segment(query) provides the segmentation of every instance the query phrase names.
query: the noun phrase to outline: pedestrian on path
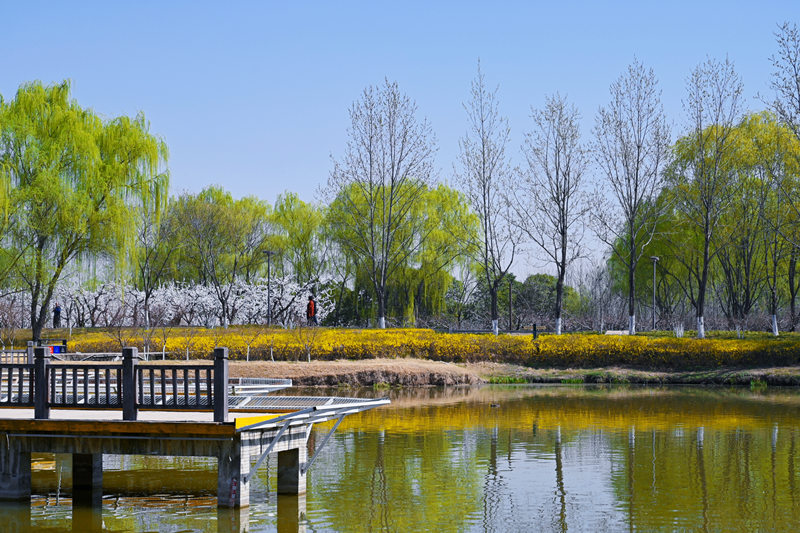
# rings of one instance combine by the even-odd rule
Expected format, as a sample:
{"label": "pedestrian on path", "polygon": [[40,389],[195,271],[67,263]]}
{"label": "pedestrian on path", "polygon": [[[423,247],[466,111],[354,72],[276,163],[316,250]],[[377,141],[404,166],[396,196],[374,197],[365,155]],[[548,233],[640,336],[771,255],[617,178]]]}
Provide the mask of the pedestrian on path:
{"label": "pedestrian on path", "polygon": [[316,303],[312,295],[309,295],[307,307],[306,311],[307,317],[307,321],[308,325],[318,325],[316,315],[317,311],[316,307]]}

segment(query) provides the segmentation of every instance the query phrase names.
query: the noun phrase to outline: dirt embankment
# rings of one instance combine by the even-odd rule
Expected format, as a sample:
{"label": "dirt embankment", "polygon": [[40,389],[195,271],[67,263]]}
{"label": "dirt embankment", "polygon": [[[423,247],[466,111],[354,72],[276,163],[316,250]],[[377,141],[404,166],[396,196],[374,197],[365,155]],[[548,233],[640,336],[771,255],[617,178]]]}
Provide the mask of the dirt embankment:
{"label": "dirt embankment", "polygon": [[586,369],[534,369],[515,365],[495,363],[471,363],[463,365],[416,359],[371,359],[367,360],[349,360],[298,362],[232,361],[230,365],[230,377],[257,377],[290,378],[296,386],[335,387],[339,386],[358,387],[382,385],[408,387],[475,385],[487,382],[508,383],[606,383],[750,385],[754,383],[776,386],[783,385],[800,386],[800,367],[782,367],[753,369],[725,368],[706,370],[667,372],[639,370],[617,367]]}
{"label": "dirt embankment", "polygon": [[407,359],[374,359],[366,360],[313,361],[309,362],[257,361],[249,362],[231,361],[230,366],[230,377],[260,377],[292,379],[294,386],[324,386],[328,387],[345,386],[359,387],[381,385],[409,387],[457,385],[476,385],[484,382],[475,372],[452,364],[434,361]]}
{"label": "dirt embankment", "polygon": [[750,385],[754,383],[775,386],[800,386],[800,367],[738,368],[727,367],[704,370],[676,371],[653,371],[615,367],[580,369],[535,369],[514,365],[495,363],[475,363],[466,365],[466,368],[487,381],[494,382],[563,383],[625,383],[648,384],[708,384],[731,385]]}

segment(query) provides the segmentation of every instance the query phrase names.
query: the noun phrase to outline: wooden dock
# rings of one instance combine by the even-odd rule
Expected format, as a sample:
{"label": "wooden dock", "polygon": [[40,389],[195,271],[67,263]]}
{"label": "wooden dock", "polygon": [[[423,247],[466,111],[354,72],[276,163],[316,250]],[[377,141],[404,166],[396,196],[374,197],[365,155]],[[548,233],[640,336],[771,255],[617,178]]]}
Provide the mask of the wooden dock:
{"label": "wooden dock", "polygon": [[102,454],[119,454],[216,457],[218,466],[217,496],[218,508],[248,507],[250,477],[270,454],[277,454],[277,493],[303,496],[306,490],[306,474],[317,455],[308,456],[308,439],[314,423],[337,420],[315,451],[323,447],[346,415],[390,403],[386,400],[327,397],[271,396],[268,392],[282,385],[268,380],[228,380],[227,348],[216,348],[212,364],[178,365],[138,363],[136,348],[124,348],[121,363],[51,363],[46,348],[36,348],[33,363],[0,364],[0,500],[29,500],[31,496],[31,453],[71,454],[73,463],[73,502],[80,506],[99,506],[102,501]]}

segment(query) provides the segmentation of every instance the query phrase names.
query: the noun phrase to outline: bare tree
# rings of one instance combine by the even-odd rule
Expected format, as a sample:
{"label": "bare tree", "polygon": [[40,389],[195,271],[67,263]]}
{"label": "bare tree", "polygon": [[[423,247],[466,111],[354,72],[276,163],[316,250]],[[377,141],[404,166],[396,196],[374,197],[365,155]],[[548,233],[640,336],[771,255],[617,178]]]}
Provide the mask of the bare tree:
{"label": "bare tree", "polygon": [[425,193],[433,178],[433,158],[436,148],[435,140],[428,122],[416,120],[417,106],[408,96],[400,92],[398,85],[385,80],[384,86],[365,88],[360,99],[350,107],[351,124],[344,160],[335,162],[328,183],[328,191],[335,199],[332,206],[333,216],[342,231],[340,244],[356,257],[369,277],[376,294],[379,327],[385,328],[387,282],[419,247],[425,235],[421,235],[423,221],[411,215],[415,206]]}
{"label": "bare tree", "polygon": [[686,230],[694,234],[701,249],[693,250],[693,246],[687,246],[684,238],[672,249],[675,256],[687,269],[689,276],[681,285],[695,310],[698,338],[705,338],[704,316],[710,265],[721,246],[715,228],[735,197],[735,182],[732,170],[731,159],[735,146],[732,136],[740,111],[739,103],[742,90],[742,82],[728,58],[723,62],[709,59],[695,68],[687,82],[688,95],[683,104],[689,119],[688,132],[676,145],[675,171],[673,177],[676,181],[673,188],[677,209],[687,224]]}
{"label": "bare tree", "polygon": [[582,241],[584,234],[584,223],[589,207],[588,199],[583,189],[583,179],[588,160],[587,152],[580,142],[579,120],[580,116],[574,105],[568,105],[565,98],[557,94],[546,99],[545,107],[540,110],[532,109],[531,117],[534,122],[534,130],[526,134],[523,150],[528,164],[528,171],[523,174],[519,188],[513,192],[515,198],[511,203],[516,213],[515,222],[544,253],[556,268],[556,299],[554,312],[556,334],[561,334],[564,285],[567,268],[582,255]]}
{"label": "bare tree", "polygon": [[[787,21],[780,25],[775,35],[779,51],[771,57],[773,69],[771,85],[775,95],[770,107],[781,122],[791,130],[797,140],[800,141],[800,32],[796,24]],[[778,201],[790,209],[794,223],[789,222],[782,232],[782,236],[790,242],[788,273],[790,314],[790,330],[794,332],[797,321],[797,295],[800,288],[798,262],[800,262],[800,229],[796,220],[800,219],[800,207],[795,200],[797,193],[796,180],[775,180],[780,197]],[[773,318],[773,332],[776,331],[776,318]]]}
{"label": "bare tree", "polygon": [[773,65],[773,69],[771,85],[775,93],[775,98],[772,103],[772,109],[781,121],[790,128],[796,137],[800,140],[800,32],[796,24],[787,22],[783,23],[775,34],[778,46],[778,53],[770,58]]}
{"label": "bare tree", "polygon": [[657,200],[663,186],[663,166],[668,151],[669,133],[660,99],[660,91],[653,71],[635,60],[610,88],[611,100],[608,106],[599,110],[595,128],[595,154],[597,162],[616,201],[616,205],[609,204],[603,191],[596,196],[595,207],[592,211],[599,238],[608,245],[627,270],[629,331],[632,336],[636,331],[635,309],[636,295],[635,271],[643,253],[655,234],[658,220],[666,204]]}
{"label": "bare tree", "polygon": [[499,314],[497,296],[501,283],[511,268],[520,240],[519,232],[511,222],[509,208],[503,194],[512,186],[513,177],[505,151],[510,135],[507,119],[500,116],[498,108],[497,90],[488,91],[479,63],[478,73],[471,87],[471,102],[464,104],[469,122],[469,128],[466,134],[460,141],[460,167],[455,171],[456,179],[479,220],[480,229],[472,246],[473,254],[485,277],[490,296],[492,331],[497,335]]}

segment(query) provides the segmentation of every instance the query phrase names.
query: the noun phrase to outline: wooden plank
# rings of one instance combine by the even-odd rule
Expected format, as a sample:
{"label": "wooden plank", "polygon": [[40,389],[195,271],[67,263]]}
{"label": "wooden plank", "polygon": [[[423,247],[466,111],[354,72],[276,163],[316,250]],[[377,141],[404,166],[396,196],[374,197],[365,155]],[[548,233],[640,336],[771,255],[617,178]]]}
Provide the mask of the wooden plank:
{"label": "wooden plank", "polygon": [[166,395],[166,380],[165,369],[162,368],[160,371],[160,376],[161,398],[161,405],[167,406]]}
{"label": "wooden plank", "polygon": [[172,395],[173,396],[172,405],[176,408],[178,405],[177,374],[177,369],[173,368],[171,373]]}
{"label": "wooden plank", "polygon": [[190,406],[189,395],[189,369],[182,369],[182,373],[184,386],[184,407],[188,408]]}
{"label": "wooden plank", "polygon": [[187,437],[191,436],[230,437],[235,434],[235,424],[231,422],[222,423],[210,422],[178,422],[156,421],[116,421],[60,420],[0,419],[0,432],[15,433],[36,433],[69,435],[120,436],[130,435]]}
{"label": "wooden plank", "polygon": [[155,405],[155,387],[154,374],[154,370],[151,366],[149,369],[150,398],[149,405]]}

